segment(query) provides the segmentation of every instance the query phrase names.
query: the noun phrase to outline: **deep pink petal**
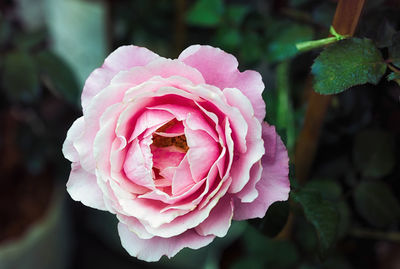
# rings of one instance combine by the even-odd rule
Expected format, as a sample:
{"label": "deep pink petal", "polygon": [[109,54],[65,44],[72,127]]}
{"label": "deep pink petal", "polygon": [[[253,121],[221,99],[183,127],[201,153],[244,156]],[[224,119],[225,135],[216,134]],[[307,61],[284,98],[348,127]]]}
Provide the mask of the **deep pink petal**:
{"label": "deep pink petal", "polygon": [[262,218],[271,204],[277,201],[283,201],[288,199],[290,189],[290,185],[288,177],[289,168],[288,165],[289,160],[287,151],[283,143],[278,135],[276,135],[275,128],[265,123],[263,125],[263,137],[268,153],[268,147],[271,145],[276,145],[276,152],[275,156],[267,155],[266,153],[262,159],[263,170],[261,179],[256,185],[259,195],[252,203],[242,203],[239,199],[235,199],[234,203],[235,207],[234,218],[236,220],[240,220],[258,217]]}
{"label": "deep pink petal", "polygon": [[215,236],[201,236],[193,230],[189,230],[178,236],[168,238],[156,237],[149,239],[141,239],[134,233],[130,231],[126,225],[119,223],[118,228],[122,246],[125,248],[130,255],[149,262],[152,261],[157,261],[163,256],[172,257],[178,253],[182,249],[186,247],[194,249],[197,249],[207,245],[212,242]]}
{"label": "deep pink petal", "polygon": [[220,49],[209,46],[194,45],[187,48],[180,54],[179,59],[185,63],[199,70],[208,84],[216,86],[222,90],[225,88],[238,88],[249,98],[255,111],[255,115],[260,122],[265,118],[265,103],[262,98],[262,93],[264,89],[264,85],[261,77],[259,73],[254,71],[249,70],[242,73],[237,70],[238,62],[234,56],[225,52]]}

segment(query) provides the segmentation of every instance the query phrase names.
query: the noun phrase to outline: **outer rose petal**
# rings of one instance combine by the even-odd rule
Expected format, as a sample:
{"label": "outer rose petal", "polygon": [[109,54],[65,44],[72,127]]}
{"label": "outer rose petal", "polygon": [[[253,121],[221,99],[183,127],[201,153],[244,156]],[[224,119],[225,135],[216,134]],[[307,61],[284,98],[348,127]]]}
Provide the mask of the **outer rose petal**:
{"label": "outer rose petal", "polygon": [[[271,126],[264,122],[263,127],[263,138],[265,142],[266,150],[267,154],[263,155],[262,162],[263,170],[261,179],[256,185],[259,195],[252,203],[241,203],[239,199],[235,199],[235,204],[234,220],[242,220],[257,217],[262,218],[271,204],[277,201],[283,201],[288,199],[290,188],[288,176],[289,170],[288,164],[289,160],[287,151],[282,141],[275,131],[275,127]],[[274,151],[267,147],[276,145],[276,150]],[[269,154],[271,153],[276,153],[273,155]]]}
{"label": "outer rose petal", "polygon": [[135,66],[143,66],[147,64],[153,60],[161,57],[146,48],[130,45],[128,46],[122,46],[117,49],[113,52],[106,58],[102,67],[95,70],[91,73],[85,83],[84,88],[82,94],[82,106],[85,111],[87,105],[94,96],[106,87],[108,86],[111,80],[118,72],[123,70],[127,70]]}
{"label": "outer rose petal", "polygon": [[218,87],[222,90],[225,88],[238,88],[248,97],[252,104],[254,109],[255,115],[260,122],[265,118],[265,102],[263,101],[262,94],[264,87],[261,76],[258,72],[248,70],[242,73],[237,69],[238,65],[236,58],[232,55],[227,53],[220,49],[209,46],[194,45],[185,49],[180,55],[178,59],[200,71],[205,79],[207,84],[213,85]]}
{"label": "outer rose petal", "polygon": [[77,163],[72,163],[71,167],[71,171],[69,179],[67,183],[67,190],[70,195],[73,199],[77,201],[81,201],[84,205],[98,209],[102,210],[106,210],[103,197],[103,193],[97,184],[97,180],[95,175],[90,173],[85,170]]}
{"label": "outer rose petal", "polygon": [[65,157],[66,158],[72,162],[78,162],[79,160],[79,155],[76,149],[73,144],[75,140],[79,138],[81,136],[84,129],[84,121],[83,117],[81,117],[74,121],[74,122],[68,131],[66,139],[63,145],[62,151]]}
{"label": "outer rose petal", "polygon": [[194,229],[201,235],[215,235],[219,237],[224,237],[227,233],[230,226],[233,215],[233,201],[229,195],[225,195],[224,197],[219,200],[217,204],[212,210],[207,218],[199,225]]}
{"label": "outer rose petal", "polygon": [[131,232],[125,224],[119,223],[118,228],[122,246],[126,249],[129,254],[138,258],[149,262],[152,261],[157,261],[164,255],[168,257],[171,257],[175,255],[182,249],[186,247],[197,249],[207,245],[212,242],[215,236],[202,236],[198,234],[193,230],[189,230],[178,236],[169,238],[155,237],[148,239],[140,239],[135,233]]}

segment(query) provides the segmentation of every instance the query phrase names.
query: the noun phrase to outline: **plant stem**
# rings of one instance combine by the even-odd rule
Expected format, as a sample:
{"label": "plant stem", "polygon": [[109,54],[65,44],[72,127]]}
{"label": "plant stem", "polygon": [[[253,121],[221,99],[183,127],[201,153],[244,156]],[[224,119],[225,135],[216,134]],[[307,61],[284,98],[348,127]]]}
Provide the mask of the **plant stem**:
{"label": "plant stem", "polygon": [[174,41],[175,49],[177,56],[183,49],[185,44],[186,36],[186,26],[185,19],[186,1],[184,0],[175,0],[175,13],[176,11],[175,24]]}
{"label": "plant stem", "polygon": [[[315,154],[317,149],[318,141],[325,116],[325,114],[331,102],[331,96],[317,94],[313,90],[310,94],[303,128],[299,136],[296,147],[295,156],[296,178],[300,183],[304,183],[308,178],[310,169],[314,160]],[[343,36],[352,36],[356,28],[365,0],[339,0],[332,25],[336,32]]]}
{"label": "plant stem", "polygon": [[[314,160],[315,154],[317,149],[318,141],[325,116],[325,114],[331,102],[331,96],[327,95],[321,95],[316,93],[310,88],[310,92],[303,128],[298,138],[296,145],[294,162],[295,164],[295,174],[296,178],[300,184],[304,184],[308,177],[311,166]],[[332,25],[336,32],[343,36],[351,36],[354,34],[365,0],[339,0],[334,17]],[[292,213],[290,213],[287,224],[277,237],[285,239],[290,237],[294,219]]]}

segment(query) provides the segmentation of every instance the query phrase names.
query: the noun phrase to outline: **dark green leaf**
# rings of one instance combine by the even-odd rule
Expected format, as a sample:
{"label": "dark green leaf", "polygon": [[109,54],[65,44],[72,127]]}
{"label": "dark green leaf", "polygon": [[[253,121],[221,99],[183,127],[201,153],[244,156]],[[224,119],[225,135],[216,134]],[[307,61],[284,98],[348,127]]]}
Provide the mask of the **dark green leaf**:
{"label": "dark green leaf", "polygon": [[301,205],[304,211],[305,216],[309,222],[311,222],[315,228],[317,232],[320,244],[321,250],[322,255],[332,246],[336,239],[337,232],[339,220],[339,216],[337,211],[333,203],[327,200],[323,200],[319,192],[312,190],[302,189],[299,191],[291,193],[292,198]]}
{"label": "dark green leaf", "polygon": [[216,26],[221,20],[222,14],[224,9],[222,0],[197,0],[193,7],[188,11],[187,16],[187,22],[192,25],[198,26],[209,27]]}
{"label": "dark green leaf", "polygon": [[322,180],[312,180],[307,183],[305,187],[308,189],[313,190],[319,191],[321,194],[323,199],[329,200],[334,202],[338,200],[342,194],[342,189],[340,185],[335,181],[333,180],[324,179]]}
{"label": "dark green leaf", "polygon": [[392,39],[396,32],[394,27],[386,20],[386,19],[382,21],[377,30],[377,35],[376,39],[377,47],[380,48],[388,47],[392,45]]}
{"label": "dark green leaf", "polygon": [[395,150],[395,140],[392,134],[381,130],[364,130],[356,135],[353,151],[353,157],[356,168],[366,177],[382,177],[388,175],[393,169],[396,163],[394,148]]}
{"label": "dark green leaf", "polygon": [[243,236],[244,241],[246,249],[248,255],[253,257],[264,264],[264,268],[292,268],[297,262],[299,258],[299,255],[295,246],[292,242],[288,241],[274,240],[268,238],[264,236],[253,227],[249,226]]}
{"label": "dark green leaf", "polygon": [[231,268],[234,269],[250,268],[255,269],[261,269],[265,268],[263,264],[260,260],[255,257],[244,257],[235,262]]}
{"label": "dark green leaf", "polygon": [[260,36],[255,32],[248,32],[243,35],[242,40],[242,44],[240,50],[240,58],[249,63],[260,61],[262,54],[261,43]]}
{"label": "dark green leaf", "polygon": [[375,46],[371,40],[365,39],[352,38],[335,43],[328,47],[316,58],[312,67],[312,72],[314,76],[314,90],[321,94],[332,94],[339,93],[355,85],[367,83],[377,84],[386,70],[386,65],[383,60],[381,53]]}
{"label": "dark green leaf", "polygon": [[392,45],[389,49],[389,55],[392,61],[392,62],[396,67],[400,68],[400,32],[399,32],[395,34],[392,39]]}
{"label": "dark green leaf", "polygon": [[240,45],[241,41],[241,33],[240,35],[239,30],[231,27],[223,27],[219,28],[216,34],[214,42],[215,42],[217,46],[227,50],[234,50]]}
{"label": "dark green leaf", "polygon": [[298,51],[295,45],[297,43],[313,39],[313,29],[308,26],[296,24],[287,24],[283,26],[279,32],[275,32],[273,38],[270,42],[267,48],[267,52],[266,57],[268,61],[272,62],[281,61],[292,57],[296,55]]}
{"label": "dark green leaf", "polygon": [[371,224],[380,227],[385,227],[397,221],[399,221],[400,217],[400,206],[399,202],[394,195],[390,188],[385,184],[381,182],[368,181],[360,183],[356,188],[354,195],[354,199],[357,210],[361,216]]}
{"label": "dark green leaf", "polygon": [[13,101],[22,101],[29,102],[34,100],[39,94],[39,81],[34,62],[31,56],[25,52],[19,51],[14,51],[6,54],[3,65],[4,65],[3,78],[3,88],[8,98]]}
{"label": "dark green leaf", "polygon": [[227,6],[226,12],[227,20],[233,24],[237,26],[241,24],[243,20],[248,13],[249,12],[249,8],[248,6],[233,4],[231,4]]}
{"label": "dark green leaf", "polygon": [[392,72],[387,76],[387,80],[389,81],[393,81],[392,80],[396,82],[396,83],[400,85],[400,74],[398,73]]}
{"label": "dark green leaf", "polygon": [[59,57],[55,54],[49,51],[44,51],[36,55],[35,60],[38,68],[47,87],[53,92],[58,95],[60,95],[64,98],[69,102],[73,104],[79,104],[79,97],[81,93],[77,83],[73,72],[69,66]]}
{"label": "dark green leaf", "polygon": [[282,230],[286,223],[289,215],[289,205],[287,201],[281,202],[279,201],[274,203],[269,207],[265,216],[263,219],[253,219],[249,222],[254,225],[258,229],[265,235],[271,237],[275,237]]}

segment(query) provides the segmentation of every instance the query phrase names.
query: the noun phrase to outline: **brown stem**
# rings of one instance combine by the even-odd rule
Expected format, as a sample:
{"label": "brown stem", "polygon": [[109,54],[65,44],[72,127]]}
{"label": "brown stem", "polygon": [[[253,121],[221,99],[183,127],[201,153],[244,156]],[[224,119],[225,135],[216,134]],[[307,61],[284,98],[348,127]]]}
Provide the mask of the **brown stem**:
{"label": "brown stem", "polygon": [[[295,151],[295,170],[296,178],[300,183],[304,183],[307,180],[312,163],[313,163],[318,144],[318,141],[326,112],[331,102],[331,96],[316,94],[311,88],[312,84],[310,82],[310,93],[308,99],[308,105],[305,117],[303,128],[298,138]],[[352,36],[358,23],[365,0],[339,0],[334,17],[332,25],[338,34]],[[280,238],[285,239],[290,237],[293,224],[293,215],[291,213],[285,227],[277,237]]]}
{"label": "brown stem", "polygon": [[[304,183],[308,178],[310,169],[314,160],[315,154],[317,149],[318,141],[325,116],[325,114],[331,102],[331,96],[326,96],[318,94],[313,91],[309,95],[308,105],[305,117],[304,125],[297,142],[295,154],[295,158],[296,178],[300,183]],[[338,34],[352,36],[356,28],[365,0],[340,0],[337,6],[332,25]]]}
{"label": "brown stem", "polygon": [[178,55],[183,49],[185,44],[186,34],[185,12],[186,5],[186,1],[184,0],[175,0],[176,17],[175,18],[175,37],[174,35],[175,41],[174,39],[176,54]]}

